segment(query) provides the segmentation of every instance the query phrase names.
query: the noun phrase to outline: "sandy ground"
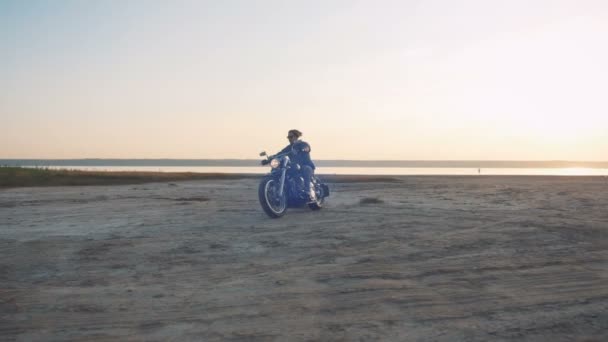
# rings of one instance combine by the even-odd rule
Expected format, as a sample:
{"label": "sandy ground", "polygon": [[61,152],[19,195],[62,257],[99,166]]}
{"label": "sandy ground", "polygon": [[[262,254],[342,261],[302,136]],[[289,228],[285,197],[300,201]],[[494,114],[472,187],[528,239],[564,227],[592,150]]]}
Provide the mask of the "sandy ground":
{"label": "sandy ground", "polygon": [[[266,218],[257,201],[257,180],[198,181],[122,186],[29,188],[0,190],[0,340],[35,341],[76,340],[99,341],[334,341],[486,341],[490,340],[535,341],[608,341],[608,179],[600,177],[441,177],[402,177],[396,182],[331,184],[333,193],[322,212],[294,209],[279,221]],[[384,202],[362,205],[361,198],[376,198]]]}

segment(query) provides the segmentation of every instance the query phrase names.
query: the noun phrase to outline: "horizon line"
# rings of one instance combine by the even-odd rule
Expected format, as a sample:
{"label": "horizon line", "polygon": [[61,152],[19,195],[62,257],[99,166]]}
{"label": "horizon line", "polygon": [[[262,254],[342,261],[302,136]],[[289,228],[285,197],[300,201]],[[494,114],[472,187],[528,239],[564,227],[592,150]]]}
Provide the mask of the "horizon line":
{"label": "horizon line", "polygon": [[[314,161],[329,161],[352,162],[411,162],[550,162],[595,163],[608,163],[608,160],[602,160],[598,161],[590,160],[549,159],[321,159],[315,158]],[[259,158],[166,158],[162,157],[160,158],[0,158],[0,161],[37,161],[42,160],[47,161],[61,161],[84,160],[100,161],[115,160],[125,161],[134,160],[150,161],[163,160],[174,161],[178,160],[193,161],[246,161],[259,160]]]}
{"label": "horizon line", "polygon": [[[318,159],[313,162],[320,167],[365,167],[406,168],[528,168],[585,168],[608,169],[608,161],[575,161],[553,160],[549,161],[499,160],[344,160]],[[58,167],[113,167],[117,166],[122,167],[252,167],[260,165],[260,159],[153,159],[147,158],[143,159],[101,158],[90,158],[88,159],[0,159],[0,165],[19,167],[47,167],[51,166]]]}

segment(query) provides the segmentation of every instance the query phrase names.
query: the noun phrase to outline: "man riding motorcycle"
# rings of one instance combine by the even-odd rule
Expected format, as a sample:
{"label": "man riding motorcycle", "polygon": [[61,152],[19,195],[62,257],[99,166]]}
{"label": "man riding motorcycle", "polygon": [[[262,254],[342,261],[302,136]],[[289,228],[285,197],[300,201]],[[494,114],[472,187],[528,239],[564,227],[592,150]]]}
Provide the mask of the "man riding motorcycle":
{"label": "man riding motorcycle", "polygon": [[288,139],[290,144],[276,154],[281,154],[288,153],[293,162],[300,165],[300,171],[304,180],[305,188],[309,195],[310,201],[315,201],[315,194],[311,181],[314,174],[315,166],[310,157],[310,153],[311,149],[309,144],[299,139],[303,133],[296,129],[288,130],[287,140]]}

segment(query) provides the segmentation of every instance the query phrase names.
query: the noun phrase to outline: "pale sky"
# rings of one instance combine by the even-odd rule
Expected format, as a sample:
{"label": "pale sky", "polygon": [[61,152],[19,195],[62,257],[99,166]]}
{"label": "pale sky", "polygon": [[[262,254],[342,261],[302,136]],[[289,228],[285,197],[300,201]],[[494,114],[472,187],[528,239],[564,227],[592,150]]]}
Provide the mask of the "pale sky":
{"label": "pale sky", "polygon": [[275,152],[286,145],[287,129],[298,128],[312,147],[312,159],[499,160],[608,160],[608,0],[537,0],[319,1],[257,0],[227,1],[0,1],[0,158],[256,158],[260,150]]}

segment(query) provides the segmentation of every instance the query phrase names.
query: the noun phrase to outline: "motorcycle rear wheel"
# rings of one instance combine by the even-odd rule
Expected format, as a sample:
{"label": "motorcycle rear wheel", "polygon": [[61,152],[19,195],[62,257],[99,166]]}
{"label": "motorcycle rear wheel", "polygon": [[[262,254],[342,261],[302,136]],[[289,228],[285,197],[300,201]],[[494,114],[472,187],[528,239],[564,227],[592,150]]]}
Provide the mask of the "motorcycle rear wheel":
{"label": "motorcycle rear wheel", "polygon": [[308,203],[308,207],[312,210],[318,210],[322,209],[324,201],[326,195],[323,190],[323,187],[317,185],[316,188],[316,199],[314,202]]}

